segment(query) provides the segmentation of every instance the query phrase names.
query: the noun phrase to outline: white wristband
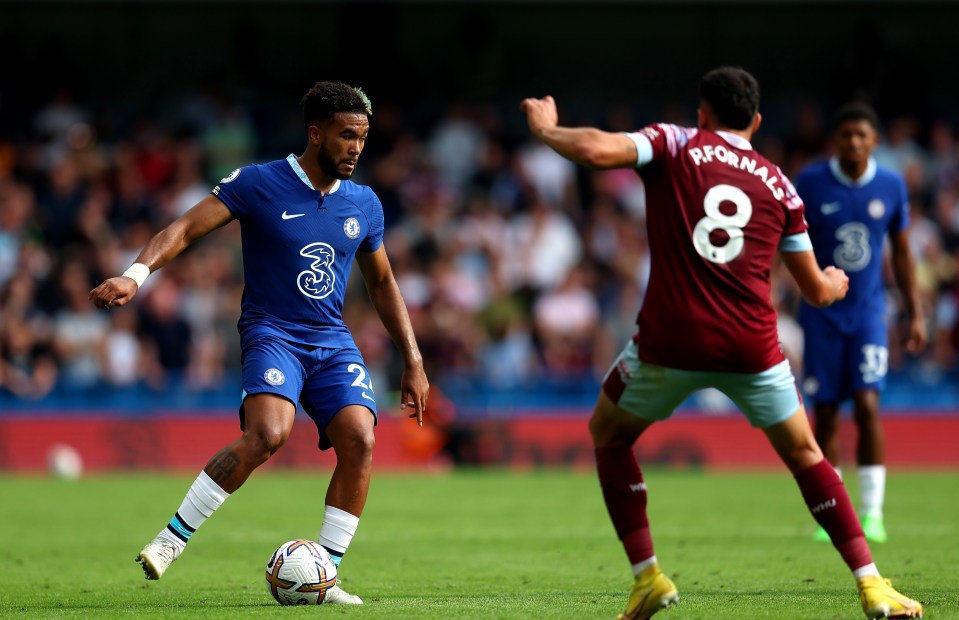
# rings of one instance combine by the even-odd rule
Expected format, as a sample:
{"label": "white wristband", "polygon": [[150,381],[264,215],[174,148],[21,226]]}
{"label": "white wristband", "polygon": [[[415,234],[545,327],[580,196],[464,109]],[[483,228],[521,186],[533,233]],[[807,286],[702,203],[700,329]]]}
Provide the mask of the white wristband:
{"label": "white wristband", "polygon": [[151,272],[147,265],[140,263],[135,263],[123,273],[122,276],[128,277],[134,280],[139,288],[142,287],[143,283],[150,274]]}

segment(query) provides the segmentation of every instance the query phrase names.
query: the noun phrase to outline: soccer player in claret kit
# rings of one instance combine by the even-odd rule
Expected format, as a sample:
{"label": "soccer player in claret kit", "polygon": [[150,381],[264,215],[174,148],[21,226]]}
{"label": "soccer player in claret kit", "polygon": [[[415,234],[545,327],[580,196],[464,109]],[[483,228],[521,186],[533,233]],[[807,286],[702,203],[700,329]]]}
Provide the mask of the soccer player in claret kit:
{"label": "soccer player in claret kit", "polygon": [[608,371],[589,424],[603,496],[611,519],[633,569],[634,583],[622,618],[643,620],[678,601],[678,589],[660,568],[654,549],[647,513],[647,487],[632,448],[654,421],[666,419],[690,393],[709,386],[719,389],[732,399],[755,427],[761,429],[793,475],[813,517],[824,527],[855,578],[866,617],[921,617],[922,605],[898,593],[881,577],[843,483],[821,452],[805,414],[793,374],[779,346],[776,316],[770,297],[770,270],[777,250],[807,300],[815,306],[826,306],[844,297],[849,281],[841,269],[818,267],[803,217],[803,203],[781,171],[752,148],[749,140],[760,124],[758,83],[749,73],[737,67],[719,67],[700,79],[697,129],[657,123],[634,133],[612,133],[589,127],[560,127],[553,97],[525,99],[521,104],[532,134],[569,160],[597,169],[637,168],[647,191],[647,230],[652,265],[647,293],[638,317],[639,330]]}
{"label": "soccer player in claret kit", "polygon": [[[861,500],[859,512],[867,540],[880,543],[888,539],[883,519],[886,474],[883,433],[879,417],[879,395],[885,384],[889,358],[886,295],[883,275],[884,243],[888,238],[890,261],[907,319],[905,348],[915,354],[924,347],[927,335],[915,275],[915,265],[908,234],[909,206],[905,181],[897,172],[879,167],[871,153],[878,143],[879,117],[868,104],[854,101],[841,107],[834,115],[832,126],[833,158],[806,166],[796,178],[796,189],[805,204],[809,233],[819,264],[835,263],[850,276],[850,290],[846,298],[826,308],[815,308],[803,302],[797,315],[804,332],[804,386],[807,398],[813,401],[815,435],[826,456],[839,472],[839,405],[852,399],[854,420],[859,431],[856,458]],[[829,542],[827,531],[817,528],[815,539]]]}
{"label": "soccer player in claret kit", "polygon": [[[182,552],[195,530],[283,444],[292,430],[298,402],[319,428],[320,449],[334,448],[337,461],[326,494],[326,509],[318,540],[338,566],[354,535],[369,491],[377,407],[369,373],[342,316],[346,284],[355,257],[376,310],[406,363],[400,382],[401,407],[412,407],[411,417],[421,426],[429,387],[411,323],[382,242],[384,222],[381,202],[370,188],[349,181],[369,133],[370,101],[361,90],[339,82],[318,82],[302,98],[307,144],[303,155],[238,169],[221,181],[206,198],[151,239],[127,273],[109,279],[91,291],[90,298],[97,307],[107,309],[129,303],[146,277],[182,252],[192,242],[235,219],[240,221],[245,282],[238,328],[241,335],[243,396],[240,412],[241,437],[226,446],[207,463],[168,524],[136,556],[148,579],[159,579]],[[362,604],[361,599],[336,586],[327,591],[324,603]]]}

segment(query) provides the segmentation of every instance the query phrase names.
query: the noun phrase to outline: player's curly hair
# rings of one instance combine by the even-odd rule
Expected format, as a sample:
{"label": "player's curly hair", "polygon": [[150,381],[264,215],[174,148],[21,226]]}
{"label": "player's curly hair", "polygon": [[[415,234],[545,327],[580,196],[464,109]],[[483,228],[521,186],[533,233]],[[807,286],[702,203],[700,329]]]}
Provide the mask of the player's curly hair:
{"label": "player's curly hair", "polygon": [[831,123],[832,130],[836,131],[841,125],[847,121],[865,121],[869,123],[874,130],[878,131],[880,123],[878,115],[874,108],[866,102],[860,101],[852,101],[843,105],[834,113]]}
{"label": "player's curly hair", "polygon": [[354,87],[338,81],[322,81],[315,84],[302,98],[301,105],[303,109],[304,123],[306,127],[317,122],[330,120],[336,113],[359,113],[372,116],[372,106],[369,98],[360,88]]}
{"label": "player's curly hair", "polygon": [[739,130],[747,129],[751,125],[759,107],[759,86],[757,80],[747,71],[739,67],[724,66],[712,70],[702,77],[699,86],[699,98],[708,104],[720,124],[730,129]]}

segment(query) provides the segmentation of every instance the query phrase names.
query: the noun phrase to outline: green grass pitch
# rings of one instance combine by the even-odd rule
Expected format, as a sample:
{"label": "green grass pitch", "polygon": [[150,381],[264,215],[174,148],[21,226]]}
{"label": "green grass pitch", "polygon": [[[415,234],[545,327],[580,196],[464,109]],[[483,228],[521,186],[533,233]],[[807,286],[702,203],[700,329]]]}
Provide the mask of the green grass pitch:
{"label": "green grass pitch", "polygon": [[[629,566],[609,523],[593,471],[534,471],[476,470],[451,473],[375,473],[370,496],[359,530],[340,570],[347,590],[364,597],[364,607],[283,608],[275,604],[264,587],[264,565],[274,548],[290,538],[318,536],[328,472],[267,471],[259,472],[198,531],[184,555],[159,582],[146,582],[132,558],[175,511],[194,476],[137,473],[89,477],[76,481],[0,475],[0,617],[33,618],[446,618],[612,618],[623,609],[630,581]],[[651,521],[659,561],[680,589],[680,606],[659,614],[656,619],[721,618],[819,619],[862,617],[852,578],[831,546],[812,542],[813,523],[788,472],[725,473],[647,469]],[[879,569],[904,592],[924,603],[927,619],[959,618],[959,472],[891,472],[887,492],[888,543],[872,547]],[[859,497],[853,474],[849,484],[853,500]]]}

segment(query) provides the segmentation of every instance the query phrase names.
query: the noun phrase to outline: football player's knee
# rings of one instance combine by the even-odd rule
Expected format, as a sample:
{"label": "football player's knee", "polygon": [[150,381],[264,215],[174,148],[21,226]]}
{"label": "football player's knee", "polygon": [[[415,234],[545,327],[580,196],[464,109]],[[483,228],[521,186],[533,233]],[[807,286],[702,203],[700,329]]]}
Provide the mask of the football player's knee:
{"label": "football player's knee", "polygon": [[805,445],[797,446],[783,455],[783,459],[787,466],[793,471],[798,471],[814,465],[824,458],[822,452],[817,445]]}
{"label": "football player's knee", "polygon": [[[352,433],[345,439],[343,447],[344,451],[352,460],[367,461],[372,459],[373,450],[375,445],[375,438],[373,432],[364,430]],[[340,458],[340,452],[337,457]]]}
{"label": "football player's knee", "polygon": [[605,433],[606,426],[598,417],[595,413],[589,418],[588,427],[594,446],[599,447],[603,442],[606,432]]}
{"label": "football player's knee", "polygon": [[277,427],[267,427],[263,428],[259,428],[250,433],[251,442],[255,450],[262,453],[267,456],[274,454],[285,442],[289,434],[285,428]]}
{"label": "football player's knee", "polygon": [[597,409],[590,418],[588,423],[588,427],[594,447],[598,448],[617,443],[623,443],[623,439],[621,429],[616,419],[606,413]]}

